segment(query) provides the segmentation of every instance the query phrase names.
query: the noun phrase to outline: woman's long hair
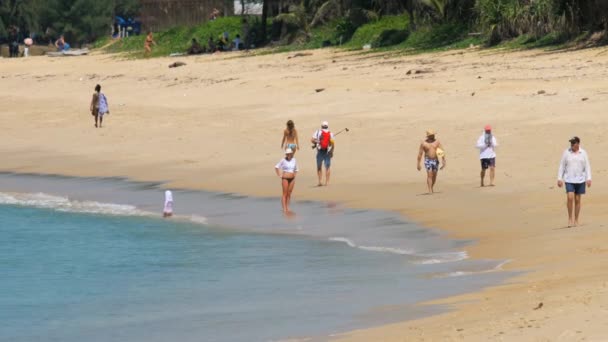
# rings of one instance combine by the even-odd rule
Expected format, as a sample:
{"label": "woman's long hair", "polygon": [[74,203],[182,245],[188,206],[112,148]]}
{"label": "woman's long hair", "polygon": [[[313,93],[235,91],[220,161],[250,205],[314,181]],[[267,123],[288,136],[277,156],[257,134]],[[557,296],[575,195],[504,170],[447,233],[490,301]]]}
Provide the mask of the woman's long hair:
{"label": "woman's long hair", "polygon": [[288,129],[290,133],[292,133],[295,127],[294,121],[290,120],[286,122],[288,123],[286,124]]}

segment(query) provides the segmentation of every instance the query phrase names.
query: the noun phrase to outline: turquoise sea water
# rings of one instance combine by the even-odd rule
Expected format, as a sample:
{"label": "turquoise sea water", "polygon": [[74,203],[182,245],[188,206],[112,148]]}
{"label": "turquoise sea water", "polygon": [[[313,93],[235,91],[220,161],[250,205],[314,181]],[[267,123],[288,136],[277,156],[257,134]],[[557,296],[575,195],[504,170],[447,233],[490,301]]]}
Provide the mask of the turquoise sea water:
{"label": "turquoise sea water", "polygon": [[[419,309],[410,305],[425,300],[469,291],[500,282],[506,275],[497,271],[498,261],[467,261],[466,255],[456,249],[465,243],[446,239],[435,232],[408,224],[390,213],[343,210],[337,213],[317,203],[298,203],[300,218],[288,222],[275,210],[276,200],[175,191],[176,212],[185,201],[198,203],[180,220],[162,220],[144,210],[153,206],[144,200],[163,191],[155,187],[115,180],[75,179],[4,175],[0,177],[0,187],[11,191],[0,196],[0,237],[0,341],[267,341],[310,336],[323,337],[356,328],[397,321],[435,312],[439,308]],[[94,200],[105,199],[103,189],[117,195],[119,203],[99,202],[60,196],[84,194]],[[29,187],[43,188],[45,193],[15,192]],[[192,212],[203,203],[206,211]]]}

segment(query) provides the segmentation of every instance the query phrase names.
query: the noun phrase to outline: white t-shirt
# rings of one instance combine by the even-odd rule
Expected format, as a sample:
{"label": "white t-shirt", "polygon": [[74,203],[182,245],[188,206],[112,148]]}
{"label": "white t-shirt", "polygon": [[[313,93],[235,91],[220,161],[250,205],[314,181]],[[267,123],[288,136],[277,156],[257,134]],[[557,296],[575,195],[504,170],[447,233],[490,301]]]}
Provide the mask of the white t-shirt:
{"label": "white t-shirt", "polygon": [[498,146],[497,140],[493,134],[492,136],[491,146],[487,146],[485,142],[485,133],[478,138],[476,145],[476,146],[480,151],[480,159],[487,159],[496,158],[495,148]]}
{"label": "white t-shirt", "polygon": [[562,180],[569,183],[579,184],[591,180],[591,168],[588,156],[585,150],[580,147],[578,152],[574,152],[570,149],[565,150],[561,159],[558,172],[558,180]]}
{"label": "white t-shirt", "polygon": [[299,171],[295,157],[290,160],[288,160],[284,158],[275,166],[276,169],[280,169],[283,172],[290,173],[294,173]]}
{"label": "white t-shirt", "polygon": [[[321,150],[320,142],[319,144],[321,137],[321,132],[326,131],[324,132],[329,132],[329,130],[327,129],[320,129],[322,130],[317,130],[312,136],[312,138],[316,140],[318,142],[317,145],[317,149]],[[334,139],[334,134],[330,132],[330,139]]]}

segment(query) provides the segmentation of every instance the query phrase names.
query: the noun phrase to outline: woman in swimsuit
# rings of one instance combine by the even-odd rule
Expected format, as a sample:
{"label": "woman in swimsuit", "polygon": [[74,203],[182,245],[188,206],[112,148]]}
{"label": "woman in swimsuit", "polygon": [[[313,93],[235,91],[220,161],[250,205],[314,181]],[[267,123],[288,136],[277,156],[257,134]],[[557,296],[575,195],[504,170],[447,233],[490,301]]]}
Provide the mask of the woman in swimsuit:
{"label": "woman in swimsuit", "polygon": [[299,143],[297,131],[295,128],[295,123],[291,120],[289,120],[286,125],[286,129],[284,130],[284,134],[281,145],[281,149],[288,148],[292,150],[295,154],[295,150],[299,150]]}
{"label": "woman in swimsuit", "polygon": [[275,171],[278,177],[281,178],[282,190],[282,208],[284,213],[290,213],[289,206],[292,192],[295,185],[295,178],[298,171],[297,163],[293,152],[289,147],[285,151],[285,158],[280,161],[275,167]]}
{"label": "woman in swimsuit", "polygon": [[144,54],[146,57],[150,55],[152,51],[151,46],[152,44],[157,45],[153,38],[152,32],[149,31],[145,40],[144,47],[145,51]]}

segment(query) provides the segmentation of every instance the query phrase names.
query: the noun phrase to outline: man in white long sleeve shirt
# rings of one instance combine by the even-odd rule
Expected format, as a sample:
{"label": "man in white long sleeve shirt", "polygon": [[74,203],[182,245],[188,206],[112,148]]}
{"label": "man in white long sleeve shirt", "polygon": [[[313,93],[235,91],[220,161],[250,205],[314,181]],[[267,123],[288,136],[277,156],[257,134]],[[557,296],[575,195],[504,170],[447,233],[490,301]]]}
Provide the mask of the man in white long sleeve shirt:
{"label": "man in white long sleeve shirt", "polygon": [[[557,186],[561,188],[565,184],[567,195],[567,205],[569,221],[568,227],[578,226],[579,222],[579,215],[581,207],[581,197],[586,191],[586,186],[591,188],[591,169],[589,159],[587,154],[580,146],[580,139],[576,136],[570,139],[571,147],[564,152],[559,166]],[[574,208],[574,220],[573,217],[573,206]]]}
{"label": "man in white long sleeve shirt", "polygon": [[490,125],[486,125],[484,129],[484,133],[479,137],[477,141],[476,146],[480,151],[481,173],[480,171],[481,183],[481,187],[484,187],[484,181],[487,169],[490,169],[490,186],[494,186],[495,171],[496,161],[496,156],[495,149],[498,145],[496,138],[492,135],[492,128]]}

